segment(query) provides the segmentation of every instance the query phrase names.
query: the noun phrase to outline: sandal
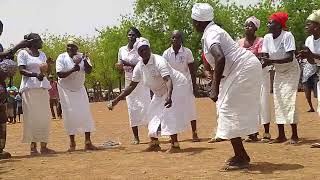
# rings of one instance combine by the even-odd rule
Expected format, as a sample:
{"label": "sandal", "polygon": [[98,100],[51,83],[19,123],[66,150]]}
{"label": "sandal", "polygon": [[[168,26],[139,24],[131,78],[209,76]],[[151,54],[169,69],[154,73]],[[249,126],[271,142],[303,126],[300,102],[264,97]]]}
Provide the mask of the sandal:
{"label": "sandal", "polygon": [[230,158],[230,162],[229,162],[221,169],[224,171],[231,171],[245,169],[249,168],[249,161],[244,159],[245,158],[235,156],[235,157]]}
{"label": "sandal", "polygon": [[11,158],[11,154],[8,152],[4,151],[3,150],[1,154],[0,152],[0,159],[10,159]]}
{"label": "sandal", "polygon": [[99,150],[99,148],[95,146],[90,142],[91,143],[86,143],[84,149],[84,151],[92,151]]}
{"label": "sandal", "polygon": [[41,148],[40,151],[41,154],[54,154],[57,152],[53,150],[48,148]]}
{"label": "sandal", "polygon": [[140,142],[139,138],[137,138],[135,137],[131,143],[132,145],[136,145],[140,144]]}
{"label": "sandal", "polygon": [[161,148],[159,144],[161,143],[157,140],[154,140],[149,143],[149,147],[142,151],[145,152],[156,152],[161,151]]}
{"label": "sandal", "polygon": [[40,155],[40,154],[36,148],[31,148],[30,153],[31,156],[35,156]]}
{"label": "sandal", "polygon": [[178,142],[173,143],[175,144],[171,144],[170,148],[165,152],[168,153],[170,154],[173,153],[177,153],[181,151],[180,147]]}
{"label": "sandal", "polygon": [[311,148],[320,148],[320,143],[315,143],[311,145]]}
{"label": "sandal", "polygon": [[192,134],[192,142],[200,142],[200,138],[198,136],[196,131],[195,130]]}
{"label": "sandal", "polygon": [[217,138],[212,138],[207,142],[210,143],[214,143],[218,142],[227,141],[225,139]]}
{"label": "sandal", "polygon": [[289,144],[294,145],[299,143],[300,142],[298,137],[298,139],[296,138],[291,138],[289,142]]}
{"label": "sandal", "polygon": [[269,142],[269,144],[274,144],[283,143],[287,141],[287,138],[283,137],[285,138],[277,138]]}
{"label": "sandal", "polygon": [[269,143],[271,139],[271,134],[269,133],[264,133],[263,135],[263,139],[262,137],[261,142],[265,143]]}

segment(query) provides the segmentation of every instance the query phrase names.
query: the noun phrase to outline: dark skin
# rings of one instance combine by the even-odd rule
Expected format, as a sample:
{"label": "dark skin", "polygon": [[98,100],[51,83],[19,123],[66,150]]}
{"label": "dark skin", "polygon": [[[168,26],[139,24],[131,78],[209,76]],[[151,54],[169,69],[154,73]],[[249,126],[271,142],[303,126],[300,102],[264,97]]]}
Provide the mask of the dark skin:
{"label": "dark skin", "polygon": [[[128,49],[131,50],[133,49],[133,46],[136,41],[137,36],[134,31],[130,30],[127,35],[128,41]],[[132,64],[126,61],[123,60],[122,59],[120,64],[119,62],[115,64],[115,66],[118,70],[122,72],[124,70],[123,67],[124,66],[128,66],[132,68],[136,67],[135,66],[135,64]],[[132,126],[132,131],[135,138],[135,140],[139,140],[139,135],[138,126],[134,126],[133,128]]]}
{"label": "dark skin", "polygon": [[[320,58],[320,55],[312,53],[308,47],[304,46],[297,56],[297,58],[302,59],[307,59],[307,60],[310,64],[314,64],[319,60],[314,60]],[[315,40],[318,40],[320,37],[320,24],[317,22],[315,22],[307,20],[305,28],[308,35],[313,35]],[[315,111],[312,104],[311,95],[312,89],[309,87],[305,85],[304,88],[306,98],[310,107],[310,110],[307,112],[313,112]]]}
{"label": "dark skin", "polygon": [[[245,35],[244,48],[248,48],[252,46],[257,38],[255,34],[257,30],[257,28],[254,24],[254,23],[250,21],[245,23]],[[253,140],[258,140],[257,135],[259,134],[257,133],[249,135],[249,138]],[[269,133],[269,131],[270,123],[266,123],[268,124],[264,124],[265,133]],[[260,60],[262,55],[262,54],[258,54],[257,56]],[[262,68],[266,67],[267,65],[265,62],[262,66]]]}
{"label": "dark skin", "polygon": [[[178,54],[180,49],[182,46],[183,36],[181,32],[177,30],[174,30],[171,36],[171,41],[172,47],[176,55]],[[188,66],[191,77],[192,82],[193,86],[193,92],[195,96],[197,96],[198,88],[196,84],[196,72],[195,63],[193,62],[194,63],[189,63]],[[197,120],[192,120],[191,122],[192,132],[194,132],[193,135],[193,140],[195,141],[199,141],[199,139],[196,133],[197,128],[196,121]]]}
{"label": "dark skin", "polygon": [[[65,78],[72,74],[74,72],[80,71],[80,66],[77,64],[75,64],[73,68],[67,71],[62,72],[58,72],[57,74],[59,78]],[[78,47],[75,45],[67,45],[67,52],[72,59],[78,52]],[[90,74],[92,71],[92,67],[85,58],[83,59],[84,65],[84,69],[85,73]],[[84,56],[86,57],[85,53]]]}
{"label": "dark skin", "polygon": [[[133,46],[136,41],[137,36],[134,31],[130,30],[127,35],[129,36],[127,36],[128,40],[128,49],[131,50],[133,49]],[[129,66],[133,68],[135,67],[135,64],[132,64],[126,61],[122,60],[121,59],[121,63],[116,63],[115,65],[118,70],[123,71],[123,66]]]}
{"label": "dark skin", "polygon": [[[167,91],[164,105],[166,108],[170,108],[172,105],[172,98],[171,100],[173,90],[173,86],[171,78],[168,74],[167,76],[164,76],[163,79],[166,85],[167,89]],[[125,90],[117,97],[111,102],[113,107],[117,105],[119,101],[127,96],[135,89],[138,84],[138,82],[135,82],[131,81],[129,86],[125,88]],[[145,45],[142,45],[138,50],[138,52],[140,56],[143,60],[143,63],[146,64],[149,62],[151,55],[151,50],[149,46]],[[178,134],[175,134],[170,136],[171,138],[171,143],[173,144],[176,142],[178,142],[177,135]],[[156,138],[151,138],[152,141],[159,140]]]}
{"label": "dark skin", "polygon": [[[218,99],[220,82],[223,77],[223,73],[225,65],[225,56],[221,48],[220,44],[212,44],[210,48],[210,52],[213,57],[214,57],[215,63],[214,76],[212,86],[212,91],[213,93],[211,98],[215,103]],[[234,138],[230,139],[234,152],[235,156],[248,161],[250,159],[243,145],[241,137],[236,137],[238,138]],[[208,25],[211,22],[202,22],[194,20],[193,21],[193,25],[198,32],[203,33],[205,29]]]}
{"label": "dark skin", "polygon": [[[43,43],[40,37],[41,36],[37,37],[37,38],[30,41],[30,46],[26,49],[29,55],[33,56],[34,57],[38,57],[40,54],[39,49],[41,49]],[[44,74],[40,73],[35,73],[27,70],[25,65],[20,65],[19,68],[20,74],[29,77],[35,77],[40,81],[42,81],[44,77]]]}
{"label": "dark skin", "polygon": [[[277,64],[284,64],[292,62],[294,57],[294,51],[288,51],[290,52],[286,52],[288,56],[287,58],[274,60],[269,59],[269,55],[264,53],[263,55],[263,59],[264,63],[268,65]],[[269,31],[269,33],[272,33],[273,37],[273,39],[275,39],[279,37],[282,31],[282,29],[281,24],[273,20],[269,20],[267,27],[268,27]],[[277,138],[273,141],[270,143],[281,143],[286,141],[287,140],[285,134],[284,128],[284,124],[278,124],[278,128],[279,134]],[[298,137],[297,128],[297,124],[291,124],[292,131],[291,142],[289,143],[294,144],[298,143],[299,138]]]}
{"label": "dark skin", "polygon": [[[73,68],[67,71],[61,72],[57,72],[58,77],[61,78],[65,78],[69,76],[74,72],[80,71],[80,66],[77,64],[75,64]],[[97,148],[92,144],[90,135],[92,134],[89,132],[85,132],[85,150],[97,150]],[[67,47],[67,52],[70,58],[74,58],[73,57],[78,54],[78,48],[76,45],[72,44],[68,44]],[[90,74],[92,71],[92,66],[88,63],[86,54],[84,54],[83,57],[82,61],[84,62],[84,70],[86,74]],[[70,146],[69,150],[70,152],[75,151],[76,146],[75,139],[75,135],[69,135],[70,141]]]}

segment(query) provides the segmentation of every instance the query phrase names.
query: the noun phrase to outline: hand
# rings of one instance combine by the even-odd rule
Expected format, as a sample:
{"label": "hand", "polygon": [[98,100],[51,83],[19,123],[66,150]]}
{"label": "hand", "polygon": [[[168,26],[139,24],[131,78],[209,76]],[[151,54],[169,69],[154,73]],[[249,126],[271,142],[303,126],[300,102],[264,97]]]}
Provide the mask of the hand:
{"label": "hand", "polygon": [[261,57],[262,65],[263,67],[266,66],[272,65],[272,61],[268,58],[264,57]]}
{"label": "hand", "polygon": [[33,39],[29,40],[23,39],[25,40],[23,40],[16,45],[18,49],[24,48],[28,46],[29,46],[29,45]]}
{"label": "hand", "polygon": [[165,100],[165,104],[164,105],[166,108],[170,108],[172,105],[172,101],[171,97],[167,96]]}
{"label": "hand", "polygon": [[113,107],[117,105],[119,101],[120,100],[115,99],[111,101],[109,101],[109,104],[108,102],[107,106],[109,110],[113,110]]}
{"label": "hand", "polygon": [[298,56],[297,54],[297,58],[302,59],[311,59],[312,57],[312,53],[309,48],[305,47],[303,50],[299,51]]}
{"label": "hand", "polygon": [[115,66],[118,70],[122,71],[123,69],[123,64],[119,63],[116,63]]}
{"label": "hand", "polygon": [[73,72],[81,71],[80,70],[80,66],[77,64],[75,64],[72,70],[73,70]]}
{"label": "hand", "polygon": [[40,81],[43,81],[44,75],[42,73],[38,73],[40,74],[37,74],[36,78]]}
{"label": "hand", "polygon": [[217,94],[215,91],[211,91],[209,95],[209,97],[212,101],[216,102],[218,100],[218,96],[219,92]]}

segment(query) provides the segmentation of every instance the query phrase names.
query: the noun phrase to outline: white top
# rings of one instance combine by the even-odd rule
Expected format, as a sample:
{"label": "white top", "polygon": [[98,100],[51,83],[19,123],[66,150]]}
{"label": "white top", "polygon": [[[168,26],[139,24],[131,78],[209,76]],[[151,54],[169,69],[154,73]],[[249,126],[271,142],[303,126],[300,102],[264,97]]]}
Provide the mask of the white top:
{"label": "white top", "polygon": [[[121,65],[121,60],[128,62],[135,65],[139,62],[140,58],[139,53],[138,55],[137,49],[136,51],[134,47],[132,50],[130,50],[128,49],[128,45],[127,45],[120,48],[118,54],[118,61]],[[124,66],[123,68],[125,73],[125,77],[127,80],[131,80],[132,78],[133,72],[133,68],[129,66]]]}
{"label": "white top", "polygon": [[169,63],[174,69],[180,72],[188,78],[189,81],[191,79],[191,75],[189,70],[189,66],[188,65],[194,62],[193,54],[192,54],[191,50],[185,47],[181,46],[181,47],[176,55],[173,47],[171,47],[164,51],[163,55],[162,55]]}
{"label": "white top", "polygon": [[[308,37],[305,42],[305,46],[307,46],[313,54],[315,54],[320,55],[320,38],[316,40],[315,40],[313,35],[312,35]],[[320,65],[320,60],[315,60],[316,63],[319,67]]]}
{"label": "white top", "polygon": [[[73,91],[78,91],[82,88],[84,87],[85,79],[84,63],[82,60],[80,64],[79,63],[80,68],[80,71],[74,72],[67,77],[65,78],[58,78],[58,81],[59,85],[68,90]],[[74,61],[73,60],[69,55],[67,52],[66,52],[59,55],[56,61],[56,72],[65,72],[71,70],[75,65]],[[90,65],[91,65],[89,57],[87,60],[89,64]]]}
{"label": "white top", "polygon": [[[43,63],[46,63],[47,58],[46,57],[45,52],[44,54],[41,50],[38,57],[34,57],[29,54],[26,50],[21,50],[18,54],[17,56],[18,66],[20,66],[22,65],[26,67],[26,71],[27,70],[34,73],[41,73],[40,69],[40,65]],[[22,77],[20,87],[20,92],[22,92],[26,90],[27,89],[40,88],[51,89],[50,83],[46,77],[43,78],[43,81],[40,81],[36,78],[38,77],[31,77],[23,76],[22,74]]]}
{"label": "white top", "polygon": [[224,69],[223,76],[228,76],[232,71],[233,70],[240,65],[241,65],[241,61],[247,59],[245,58],[240,58],[247,53],[248,53],[246,49],[239,46],[239,44],[233,40],[229,34],[223,29],[217,25],[212,22],[206,27],[202,39],[201,38],[204,53],[207,61],[214,70],[215,65],[213,64],[215,63],[214,58],[210,53],[210,49],[213,44],[218,44],[220,45],[225,57],[225,65]]}
{"label": "white top", "polygon": [[271,60],[277,60],[287,58],[289,55],[286,53],[288,52],[296,50],[294,36],[290,33],[292,32],[282,31],[280,35],[280,36],[275,39],[273,39],[273,35],[270,33],[265,35],[264,38],[262,49],[262,53],[268,53]]}
{"label": "white top", "polygon": [[132,81],[137,82],[138,82],[142,81],[145,86],[151,89],[156,96],[162,96],[167,92],[167,88],[165,82],[162,78],[168,75],[170,76],[174,85],[175,86],[184,85],[188,83],[188,81],[185,76],[184,76],[179,72],[173,69],[163,57],[152,53],[150,59],[146,65],[144,64],[142,60],[138,62],[133,71],[133,74]]}

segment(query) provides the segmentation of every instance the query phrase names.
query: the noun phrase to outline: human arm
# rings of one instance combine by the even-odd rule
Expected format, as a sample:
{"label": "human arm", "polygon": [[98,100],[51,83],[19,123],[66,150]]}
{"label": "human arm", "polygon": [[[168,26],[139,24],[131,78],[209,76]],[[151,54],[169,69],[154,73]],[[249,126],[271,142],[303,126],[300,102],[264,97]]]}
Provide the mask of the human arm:
{"label": "human arm", "polygon": [[225,66],[225,56],[219,44],[212,44],[210,48],[210,52],[214,58],[215,62],[215,67],[213,76],[214,76],[212,84],[212,89],[213,93],[211,98],[215,103],[218,99],[220,82],[223,77],[223,73]]}

